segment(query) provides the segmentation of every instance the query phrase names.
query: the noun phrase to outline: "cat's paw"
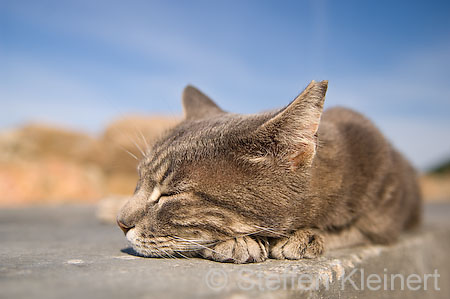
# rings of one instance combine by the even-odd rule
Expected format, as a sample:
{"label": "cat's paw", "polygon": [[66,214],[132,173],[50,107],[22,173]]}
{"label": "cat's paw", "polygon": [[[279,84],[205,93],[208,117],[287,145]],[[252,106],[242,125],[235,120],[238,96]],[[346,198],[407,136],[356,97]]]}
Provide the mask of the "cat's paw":
{"label": "cat's paw", "polygon": [[297,231],[289,237],[278,238],[273,240],[270,245],[270,257],[277,259],[291,259],[293,260],[305,258],[314,258],[319,256],[323,253],[324,249],[324,244],[323,237],[318,233],[313,230],[307,229],[302,229]]}
{"label": "cat's paw", "polygon": [[269,245],[267,240],[264,238],[257,238],[246,236],[220,242],[206,249],[202,249],[200,253],[203,257],[216,261],[223,262],[230,262],[239,264],[241,263],[262,262],[268,258],[268,249]]}

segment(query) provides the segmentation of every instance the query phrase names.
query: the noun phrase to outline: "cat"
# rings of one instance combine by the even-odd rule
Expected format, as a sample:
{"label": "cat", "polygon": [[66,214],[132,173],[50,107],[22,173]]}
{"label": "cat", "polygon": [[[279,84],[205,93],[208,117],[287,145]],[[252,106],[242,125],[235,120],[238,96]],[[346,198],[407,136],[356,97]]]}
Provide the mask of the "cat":
{"label": "cat", "polygon": [[323,112],[323,108],[328,81],[312,82],[289,105],[276,111],[247,115],[228,113],[219,108],[211,99],[194,87],[188,85],[183,93],[184,120],[159,139],[138,164],[139,178],[134,195],[119,212],[117,222],[134,249],[141,255],[151,257],[191,257],[198,256],[216,261],[238,263],[261,262],[268,258],[285,259],[318,258],[325,250],[371,243],[387,244],[395,241],[401,231],[418,226],[421,218],[421,198],[414,169],[390,144],[370,121],[358,113],[344,108],[333,108]]}

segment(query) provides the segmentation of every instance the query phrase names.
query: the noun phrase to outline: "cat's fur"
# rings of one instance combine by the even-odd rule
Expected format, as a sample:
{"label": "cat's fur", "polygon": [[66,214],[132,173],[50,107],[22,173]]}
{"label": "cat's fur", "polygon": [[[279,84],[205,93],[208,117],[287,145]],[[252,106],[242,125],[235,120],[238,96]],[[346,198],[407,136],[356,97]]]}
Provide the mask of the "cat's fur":
{"label": "cat's fur", "polygon": [[280,259],[314,258],[327,249],[370,242],[387,243],[394,241],[401,231],[412,227],[419,223],[421,212],[421,200],[413,168],[385,139],[372,123],[358,113],[342,108],[335,108],[322,112],[328,81],[316,82],[312,81],[298,97],[285,108],[272,112],[250,115],[225,113],[209,98],[193,87],[188,86],[183,93],[185,120],[158,141],[140,163],[138,169],[140,178],[134,195],[118,214],[118,222],[135,250],[145,256],[201,256],[218,261],[241,263],[262,261],[269,257]]}

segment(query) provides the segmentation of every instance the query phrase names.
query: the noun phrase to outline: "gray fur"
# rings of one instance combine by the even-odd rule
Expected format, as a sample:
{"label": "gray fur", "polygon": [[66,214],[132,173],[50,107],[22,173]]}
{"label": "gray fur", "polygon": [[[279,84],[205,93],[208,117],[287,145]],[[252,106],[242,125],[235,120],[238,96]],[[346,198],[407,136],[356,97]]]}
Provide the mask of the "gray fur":
{"label": "gray fur", "polygon": [[395,241],[401,231],[413,227],[419,223],[421,212],[421,200],[414,169],[385,139],[372,123],[358,113],[340,107],[322,112],[328,81],[312,82],[288,107],[272,112],[250,115],[226,113],[194,87],[188,86],[183,93],[185,120],[158,140],[138,166],[140,177],[135,195],[122,209],[118,216],[118,222],[137,251],[146,256],[199,255],[213,260],[239,263],[264,261],[267,257],[282,259],[311,258],[320,255],[324,250],[369,242],[386,243]]}

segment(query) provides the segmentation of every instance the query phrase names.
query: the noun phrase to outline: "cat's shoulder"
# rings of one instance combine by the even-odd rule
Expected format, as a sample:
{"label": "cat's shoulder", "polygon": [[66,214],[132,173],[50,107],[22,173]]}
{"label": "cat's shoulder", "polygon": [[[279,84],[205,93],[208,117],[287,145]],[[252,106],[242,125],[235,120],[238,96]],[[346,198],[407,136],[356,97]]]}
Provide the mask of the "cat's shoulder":
{"label": "cat's shoulder", "polygon": [[322,115],[322,120],[324,121],[341,122],[370,122],[367,117],[366,117],[362,114],[352,109],[338,106],[336,107],[329,108],[324,111]]}
{"label": "cat's shoulder", "polygon": [[342,139],[341,142],[352,144],[359,144],[359,146],[387,146],[388,143],[379,129],[371,120],[362,114],[354,110],[343,107],[334,107],[325,110],[322,116],[319,128],[319,135],[324,139],[330,138],[333,139]]}

